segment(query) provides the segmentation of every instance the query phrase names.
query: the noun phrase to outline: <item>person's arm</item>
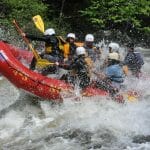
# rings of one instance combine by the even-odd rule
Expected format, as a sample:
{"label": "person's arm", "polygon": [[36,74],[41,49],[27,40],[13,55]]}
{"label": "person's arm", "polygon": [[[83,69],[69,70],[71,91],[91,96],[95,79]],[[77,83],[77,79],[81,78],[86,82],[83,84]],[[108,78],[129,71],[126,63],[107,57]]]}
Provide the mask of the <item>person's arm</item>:
{"label": "person's arm", "polygon": [[57,62],[59,63],[57,64],[58,66],[64,68],[62,69],[70,70],[74,69],[76,66],[77,65],[73,62],[71,61],[68,61],[64,62],[64,64],[62,63]]}
{"label": "person's arm", "polygon": [[29,34],[25,34],[25,37],[32,40],[41,41],[47,42],[50,38],[50,36],[43,36],[45,35],[41,36],[38,36]]}
{"label": "person's arm", "polygon": [[129,56],[129,54],[127,54],[123,62],[123,65],[128,65],[129,63],[129,59],[130,61]]}

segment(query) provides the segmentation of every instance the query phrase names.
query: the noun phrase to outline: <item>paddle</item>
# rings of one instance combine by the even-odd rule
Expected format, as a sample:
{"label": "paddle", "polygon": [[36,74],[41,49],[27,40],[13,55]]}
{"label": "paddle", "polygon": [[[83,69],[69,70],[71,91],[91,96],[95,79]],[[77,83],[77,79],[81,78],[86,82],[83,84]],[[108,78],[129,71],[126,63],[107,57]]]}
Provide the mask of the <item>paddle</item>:
{"label": "paddle", "polygon": [[[37,16],[32,17],[32,19],[37,29],[43,33],[44,33],[45,29],[44,31],[44,24],[43,20],[40,15],[35,15]],[[66,43],[66,41],[60,36],[57,37],[60,39],[62,43]]]}
{"label": "paddle", "polygon": [[39,28],[39,32],[40,30],[43,34],[45,30],[44,27],[44,23],[40,15],[37,15],[32,18],[35,25],[38,30]]}
{"label": "paddle", "polygon": [[[37,16],[32,17],[32,19],[37,29],[43,33],[44,33],[45,29],[44,31],[44,23],[42,17],[39,15],[35,15]],[[65,43],[65,41],[60,37],[59,37],[61,41]],[[66,64],[60,64],[61,66],[63,66],[61,65],[66,66]]]}
{"label": "paddle", "polygon": [[13,20],[13,24],[14,24],[17,30],[20,34],[25,42],[29,47],[33,53],[34,57],[36,58],[37,62],[36,66],[41,68],[42,66],[42,68],[46,66],[47,65],[55,65],[55,63],[52,63],[45,59],[42,59],[38,53],[32,46],[32,45],[29,41],[25,36],[23,36],[24,33],[21,29],[16,21],[17,20]]}
{"label": "paddle", "polygon": [[39,54],[38,54],[36,50],[32,47],[32,45],[29,41],[25,36],[23,36],[24,33],[21,29],[16,21],[17,20],[13,20],[13,24],[14,24],[17,30],[20,34],[25,42],[31,50],[32,51],[34,55],[37,60],[42,58],[40,56]]}
{"label": "paddle", "polygon": [[[44,23],[42,17],[39,15],[35,15],[37,16],[32,17],[32,19],[37,29],[43,33],[44,33],[45,29],[44,31]],[[69,66],[66,64],[61,64],[63,63],[59,64],[60,65],[59,66],[63,67],[61,66]],[[59,36],[60,40],[64,43],[66,42],[62,39],[63,38]],[[58,65],[58,64],[56,63],[58,62],[54,63],[54,65]],[[44,65],[44,64],[43,63],[43,65]]]}

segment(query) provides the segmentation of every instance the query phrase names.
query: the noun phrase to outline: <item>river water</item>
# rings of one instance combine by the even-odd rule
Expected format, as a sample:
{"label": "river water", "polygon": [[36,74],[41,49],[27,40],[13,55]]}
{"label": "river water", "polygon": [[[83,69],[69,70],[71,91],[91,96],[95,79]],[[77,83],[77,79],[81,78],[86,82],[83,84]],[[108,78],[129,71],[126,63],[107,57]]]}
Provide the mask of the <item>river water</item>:
{"label": "river water", "polygon": [[[73,101],[70,99],[65,99],[63,104],[53,104],[47,101],[41,101],[34,97],[30,96],[23,91],[17,89],[4,78],[4,79],[0,81],[0,149],[5,150],[150,150],[150,96],[149,91],[150,83],[150,79],[144,79],[136,81],[135,88],[142,89],[142,94],[143,96],[140,101],[126,103],[124,104],[120,104],[113,101],[109,101],[99,97],[91,98],[85,98],[81,101]],[[150,54],[148,49],[143,49],[142,52],[145,57],[145,64],[143,68],[144,72],[150,73],[150,69],[149,65],[150,61]]]}

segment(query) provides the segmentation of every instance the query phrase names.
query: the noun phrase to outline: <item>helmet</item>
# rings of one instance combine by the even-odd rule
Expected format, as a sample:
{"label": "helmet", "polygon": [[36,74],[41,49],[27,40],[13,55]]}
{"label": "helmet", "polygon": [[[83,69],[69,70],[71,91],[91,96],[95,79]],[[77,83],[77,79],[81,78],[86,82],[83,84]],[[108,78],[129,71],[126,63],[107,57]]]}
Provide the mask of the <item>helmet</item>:
{"label": "helmet", "polygon": [[94,36],[91,34],[87,34],[85,37],[85,41],[90,42],[94,42]]}
{"label": "helmet", "polygon": [[84,47],[77,47],[76,49],[76,53],[78,56],[81,55],[86,54],[86,51]]}
{"label": "helmet", "polygon": [[67,38],[71,38],[75,39],[75,34],[73,33],[69,33],[67,36]]}
{"label": "helmet", "polygon": [[44,35],[54,35],[55,34],[55,30],[52,28],[47,28],[49,29],[45,30]]}
{"label": "helmet", "polygon": [[111,43],[107,46],[109,47],[113,50],[111,51],[118,51],[119,49],[119,44],[115,43]]}
{"label": "helmet", "polygon": [[116,52],[112,52],[114,53],[109,53],[108,58],[108,59],[115,60],[119,60],[119,54]]}

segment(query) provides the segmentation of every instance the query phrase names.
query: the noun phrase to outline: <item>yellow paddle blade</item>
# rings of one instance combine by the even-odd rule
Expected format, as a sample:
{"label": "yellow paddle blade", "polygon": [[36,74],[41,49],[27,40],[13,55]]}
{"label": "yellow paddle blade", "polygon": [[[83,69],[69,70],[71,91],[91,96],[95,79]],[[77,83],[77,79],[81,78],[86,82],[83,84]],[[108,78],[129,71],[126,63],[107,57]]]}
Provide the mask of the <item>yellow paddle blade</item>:
{"label": "yellow paddle blade", "polygon": [[44,27],[44,23],[40,15],[37,15],[32,18],[34,23],[37,28],[38,29],[39,29],[43,34],[45,30]]}
{"label": "yellow paddle blade", "polygon": [[133,95],[127,94],[129,93],[125,93],[124,92],[123,97],[129,101],[130,102],[134,102],[138,101],[138,97],[137,97]]}
{"label": "yellow paddle blade", "polygon": [[128,101],[132,102],[137,101],[137,98],[134,96],[128,96]]}
{"label": "yellow paddle blade", "polygon": [[38,59],[36,65],[37,68],[42,68],[46,67],[50,65],[54,65],[56,64],[48,61],[49,60],[43,59]]}

